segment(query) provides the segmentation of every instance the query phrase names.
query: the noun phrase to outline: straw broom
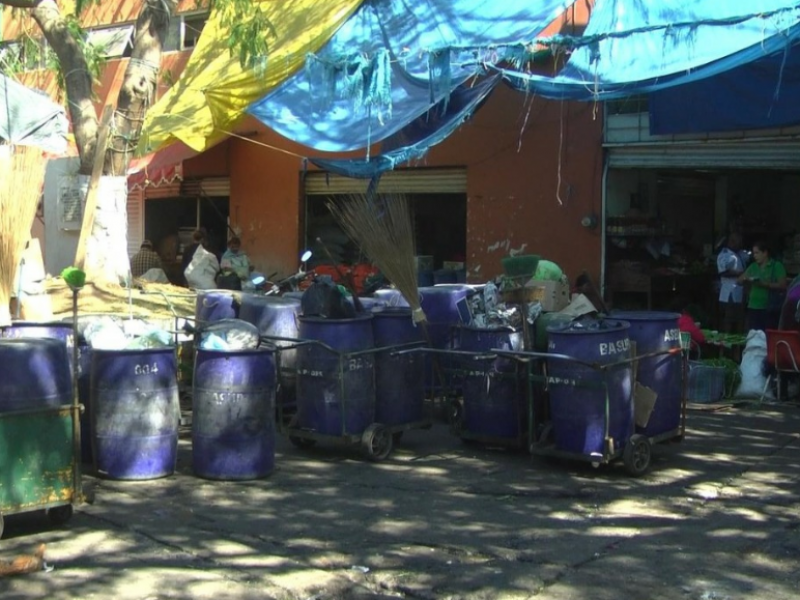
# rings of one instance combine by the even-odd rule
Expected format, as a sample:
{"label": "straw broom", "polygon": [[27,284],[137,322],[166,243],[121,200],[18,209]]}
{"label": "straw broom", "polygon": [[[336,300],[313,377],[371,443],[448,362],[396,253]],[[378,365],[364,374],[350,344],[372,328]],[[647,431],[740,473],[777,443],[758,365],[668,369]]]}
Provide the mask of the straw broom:
{"label": "straw broom", "polygon": [[42,191],[45,167],[45,159],[41,150],[34,147],[20,146],[0,145],[0,326],[9,325],[11,321],[10,302],[16,271],[30,234]]}
{"label": "straw broom", "polygon": [[411,308],[413,321],[424,325],[426,319],[420,303],[415,258],[415,236],[407,198],[403,195],[386,195],[352,194],[340,203],[328,202],[328,208],[347,234],[378,267],[401,293]]}

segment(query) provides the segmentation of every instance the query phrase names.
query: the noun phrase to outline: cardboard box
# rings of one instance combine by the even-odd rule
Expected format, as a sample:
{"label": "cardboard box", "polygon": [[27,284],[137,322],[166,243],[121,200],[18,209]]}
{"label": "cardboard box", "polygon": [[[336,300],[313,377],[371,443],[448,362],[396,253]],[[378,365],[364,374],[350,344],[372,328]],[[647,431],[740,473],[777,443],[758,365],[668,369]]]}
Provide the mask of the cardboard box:
{"label": "cardboard box", "polygon": [[434,260],[432,255],[419,255],[415,257],[415,264],[417,271],[432,271],[434,267]]}
{"label": "cardboard box", "polygon": [[568,284],[560,281],[547,281],[531,280],[524,286],[530,299],[540,302],[543,311],[550,312],[555,312],[560,311],[570,304],[570,289]]}
{"label": "cardboard box", "polygon": [[568,284],[558,281],[551,281],[529,280],[527,284],[523,287],[503,290],[502,295],[504,302],[514,304],[539,302],[542,306],[542,310],[546,312],[559,312],[570,304]]}
{"label": "cardboard box", "polygon": [[461,270],[465,268],[465,263],[462,261],[443,261],[442,268],[448,270]]}

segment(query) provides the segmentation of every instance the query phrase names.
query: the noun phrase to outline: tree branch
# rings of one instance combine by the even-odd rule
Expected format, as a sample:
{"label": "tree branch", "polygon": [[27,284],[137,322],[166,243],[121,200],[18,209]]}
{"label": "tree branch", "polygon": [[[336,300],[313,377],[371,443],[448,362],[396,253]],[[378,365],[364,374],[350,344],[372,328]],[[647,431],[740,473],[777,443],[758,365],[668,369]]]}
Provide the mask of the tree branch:
{"label": "tree branch", "polygon": [[31,9],[35,7],[39,0],[0,0],[0,5],[3,5],[15,8],[22,8]]}
{"label": "tree branch", "polygon": [[36,0],[31,14],[41,30],[45,38],[57,56],[63,73],[73,131],[81,160],[80,173],[87,174],[91,172],[97,139],[98,119],[92,100],[92,80],[83,51],[71,32],[55,0]]}
{"label": "tree branch", "polygon": [[104,173],[120,175],[125,173],[137,144],[146,112],[155,100],[161,57],[171,18],[177,6],[177,0],[146,0],[136,22],[133,49],[120,91],[115,119],[114,135],[110,145],[112,150],[106,158]]}

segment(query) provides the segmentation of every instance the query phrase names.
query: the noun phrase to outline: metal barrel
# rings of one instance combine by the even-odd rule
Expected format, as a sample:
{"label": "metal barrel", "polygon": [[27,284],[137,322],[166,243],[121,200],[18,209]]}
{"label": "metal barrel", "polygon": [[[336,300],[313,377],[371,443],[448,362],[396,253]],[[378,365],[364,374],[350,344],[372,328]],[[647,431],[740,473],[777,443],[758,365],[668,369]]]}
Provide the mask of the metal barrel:
{"label": "metal barrel", "polygon": [[[421,306],[426,316],[430,347],[437,349],[459,349],[459,338],[456,328],[462,323],[457,303],[464,299],[471,290],[470,286],[459,284],[454,284],[419,288]],[[457,389],[460,385],[458,378],[451,373],[457,368],[456,360],[451,357],[439,355],[437,359],[444,371],[444,384],[447,389]],[[429,391],[441,390],[442,382],[433,369],[433,357],[429,355],[426,359],[426,383]]]}
{"label": "metal barrel", "polygon": [[[550,410],[556,449],[587,455],[605,454],[606,396],[608,397],[608,436],[613,439],[616,450],[623,447],[633,433],[632,368],[627,364],[599,370],[575,361],[552,358],[547,361],[550,396]],[[630,358],[629,323],[606,318],[588,325],[584,323],[561,323],[548,326],[549,353],[567,355],[579,361],[594,364],[609,364]]]}
{"label": "metal barrel", "polygon": [[574,320],[574,317],[554,312],[542,312],[536,319],[534,323],[534,350],[538,352],[546,352],[548,348],[548,340],[547,327],[559,323],[566,323]]}
{"label": "metal barrel", "polygon": [[377,300],[384,302],[386,306],[393,307],[408,307],[409,305],[400,291],[396,289],[387,288],[377,290],[373,293],[373,297]]}
{"label": "metal barrel", "polygon": [[239,294],[229,290],[222,290],[213,289],[209,290],[197,290],[195,310],[195,319],[198,324],[210,323],[224,319],[234,318],[238,318],[239,308]]}
{"label": "metal barrel", "polygon": [[386,307],[373,313],[373,334],[376,348],[386,348],[375,353],[375,421],[388,426],[406,425],[422,420],[425,396],[424,373],[424,356],[419,353],[409,353],[392,356],[392,347],[424,341],[421,328],[412,321],[411,310],[407,308],[392,308]]}
{"label": "metal barrel", "polygon": [[9,412],[42,408],[52,408],[72,404],[72,382],[69,368],[70,360],[65,343],[56,339],[41,338],[19,339],[0,339],[0,363],[3,373],[0,379],[0,412]]}
{"label": "metal barrel", "polygon": [[[253,324],[258,327],[260,335],[295,339],[299,337],[297,317],[300,313],[301,302],[299,298],[291,297],[267,296],[252,294],[242,294],[239,318]],[[276,402],[280,403],[284,408],[293,407],[296,403],[296,371],[297,353],[295,349],[281,351],[278,356],[278,362],[280,366],[280,387],[277,393]],[[290,346],[291,342],[275,340],[270,343],[279,348]]]}
{"label": "metal barrel", "polygon": [[53,322],[15,321],[9,326],[3,327],[0,337],[13,339],[26,338],[51,338],[60,340],[66,344],[69,361],[69,366],[71,372],[73,368],[72,363],[72,352],[74,341],[74,333],[71,321]]}
{"label": "metal barrel", "polygon": [[[466,356],[462,361],[463,380],[464,432],[471,435],[517,440],[527,428],[527,414],[525,408],[525,389],[518,375],[517,363],[513,359],[498,357],[477,360]],[[487,353],[493,349],[515,351],[524,350],[524,340],[522,332],[508,328],[494,329],[467,327],[461,329],[460,350],[479,354]]]}
{"label": "metal barrel", "polygon": [[[319,344],[311,343],[298,348],[297,407],[298,424],[300,428],[331,436],[359,435],[374,421],[375,404],[374,356],[371,352],[353,356],[349,353],[372,349],[374,345],[371,314],[363,314],[351,319],[330,319],[300,316],[299,334],[302,339],[318,341],[334,349],[335,353]],[[348,354],[342,361],[340,352]]]}
{"label": "metal barrel", "polygon": [[192,442],[192,462],[194,473],[203,478],[226,480],[244,480],[265,477],[273,471],[275,460],[275,433],[274,410],[276,383],[274,351],[265,349],[222,351],[198,349],[195,362],[193,387]]}
{"label": "metal barrel", "polygon": [[[73,344],[75,343],[73,325],[71,319],[58,322],[48,322],[16,321],[2,330],[2,337],[19,339],[24,338],[48,338],[60,340],[65,344],[68,358],[68,363],[70,374],[74,370],[73,359]],[[85,406],[79,417],[81,433],[81,461],[85,463],[91,463],[91,448],[89,415],[88,380],[88,366],[83,359],[84,346],[79,342],[78,379],[78,401]]]}
{"label": "metal barrel", "polygon": [[378,298],[372,297],[359,297],[358,299],[365,312],[366,311],[371,311],[375,308],[381,308],[386,306],[386,302]]}
{"label": "metal barrel", "polygon": [[171,475],[176,467],[179,417],[179,399],[177,379],[177,358],[173,347],[148,349],[118,350],[93,349],[91,363],[91,412],[94,467],[97,473],[108,478],[132,480],[151,479]]}
{"label": "metal barrel", "polygon": [[[680,427],[682,398],[682,359],[679,353],[663,354],[642,359],[637,362],[637,381],[657,393],[657,398],[646,427],[637,429],[641,433],[650,437],[676,430]],[[612,318],[626,320],[630,325],[629,334],[631,341],[636,342],[636,353],[640,356],[673,350],[680,348],[679,314],[659,311],[613,311]]]}

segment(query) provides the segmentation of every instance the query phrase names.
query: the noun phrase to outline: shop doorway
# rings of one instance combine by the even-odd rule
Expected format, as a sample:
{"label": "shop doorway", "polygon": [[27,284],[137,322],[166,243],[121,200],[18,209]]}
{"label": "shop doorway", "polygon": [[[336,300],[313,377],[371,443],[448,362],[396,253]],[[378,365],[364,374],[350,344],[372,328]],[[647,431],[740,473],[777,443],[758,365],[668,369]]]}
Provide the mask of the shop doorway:
{"label": "shop doorway", "polygon": [[606,190],[605,269],[606,296],[615,308],[671,310],[691,306],[706,327],[718,328],[718,275],[716,269],[716,255],[727,234],[733,231],[741,233],[746,250],[758,241],[766,242],[776,256],[783,261],[790,276],[800,273],[800,248],[795,240],[800,229],[800,208],[796,201],[800,191],[800,171],[734,168],[688,169],[662,168],[637,169],[613,168],[608,171]]}
{"label": "shop doorway", "polygon": [[144,238],[150,240],[161,257],[168,277],[173,284],[180,285],[184,281],[180,269],[183,248],[191,242],[191,234],[195,229],[202,228],[206,231],[209,250],[220,256],[224,251],[228,235],[229,213],[229,199],[225,197],[202,197],[198,198],[173,197],[169,198],[146,199],[144,203]]}
{"label": "shop doorway", "polygon": [[[416,238],[416,250],[418,255],[433,256],[434,268],[441,268],[445,262],[464,262],[466,253],[466,194],[406,194],[412,214]],[[338,264],[352,265],[369,261],[357,246],[338,225],[327,206],[329,202],[347,202],[347,195],[311,196],[307,197],[306,228],[306,244],[314,253],[314,259],[320,263],[329,263],[325,250],[316,240],[321,239]]]}
{"label": "shop doorway", "polygon": [[[417,255],[432,256],[433,269],[441,269],[448,263],[466,263],[467,213],[467,180],[465,167],[440,168],[400,169],[383,173],[377,192],[384,194],[401,194],[408,198],[414,222],[416,250]],[[302,217],[305,245],[314,251],[315,260],[323,264],[330,263],[325,251],[315,240],[321,238],[337,263],[351,265],[367,262],[357,246],[338,226],[327,206],[329,200],[336,202],[345,201],[349,195],[366,193],[368,181],[321,172],[313,172],[304,175],[305,202]]]}

